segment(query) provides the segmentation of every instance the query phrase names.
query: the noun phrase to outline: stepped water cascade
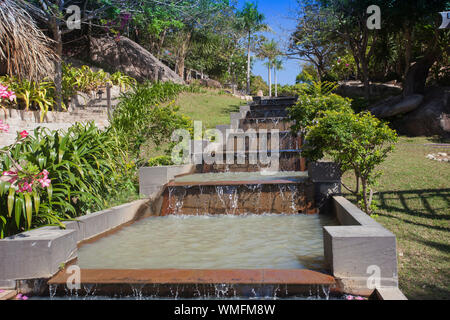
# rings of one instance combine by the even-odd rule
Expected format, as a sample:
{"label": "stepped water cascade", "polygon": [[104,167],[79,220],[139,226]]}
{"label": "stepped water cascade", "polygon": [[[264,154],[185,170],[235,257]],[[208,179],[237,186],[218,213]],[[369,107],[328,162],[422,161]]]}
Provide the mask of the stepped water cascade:
{"label": "stepped water cascade", "polygon": [[77,264],[82,269],[82,286],[76,293],[66,291],[63,274],[50,280],[49,297],[56,300],[61,295],[76,299],[92,299],[103,297],[129,299],[172,299],[183,298],[200,299],[243,298],[266,299],[325,299],[334,298],[335,279],[330,275],[325,265],[322,226],[338,224],[334,217],[319,213],[314,182],[310,178],[301,154],[302,140],[290,130],[287,108],[295,103],[296,97],[258,99],[241,109],[240,118],[233,118],[221,143],[204,148],[203,162],[194,164],[191,173],[177,176],[166,185],[161,195],[161,208],[159,214],[140,220],[109,235],[83,245],[79,248]]}

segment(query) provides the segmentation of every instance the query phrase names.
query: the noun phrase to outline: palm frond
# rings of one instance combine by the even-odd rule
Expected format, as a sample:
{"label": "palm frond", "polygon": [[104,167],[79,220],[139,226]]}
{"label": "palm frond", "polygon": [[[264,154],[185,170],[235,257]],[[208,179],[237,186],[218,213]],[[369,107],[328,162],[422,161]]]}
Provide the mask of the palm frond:
{"label": "palm frond", "polygon": [[44,35],[40,29],[38,29],[30,15],[13,0],[0,0],[0,74],[5,74],[31,80],[39,80],[47,76],[51,76],[54,66],[53,62],[57,57],[52,49],[53,41]]}

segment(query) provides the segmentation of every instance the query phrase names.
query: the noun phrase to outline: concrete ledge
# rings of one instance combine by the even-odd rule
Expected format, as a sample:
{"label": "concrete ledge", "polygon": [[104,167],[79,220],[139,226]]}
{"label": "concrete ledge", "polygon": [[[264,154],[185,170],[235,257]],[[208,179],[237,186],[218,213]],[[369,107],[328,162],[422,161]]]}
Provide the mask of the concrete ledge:
{"label": "concrete ledge", "polygon": [[398,281],[396,247],[396,238],[394,234],[382,226],[342,196],[332,196],[334,213],[342,226],[324,226],[324,250],[325,260],[332,273],[336,278],[342,290],[348,293],[364,295],[370,295],[375,287],[398,288]]}
{"label": "concrete ledge", "polygon": [[144,200],[139,200],[101,211],[85,215],[77,219],[77,221],[70,221],[65,223],[67,230],[75,230],[77,233],[77,242],[89,239],[126,223],[137,219],[146,214],[139,211],[146,211],[150,210],[149,199],[142,199]]}
{"label": "concrete ledge", "polygon": [[139,188],[141,196],[148,196],[155,193],[161,192],[165,184],[166,184],[176,176],[178,175],[192,173],[195,169],[194,165],[189,164],[187,165],[170,166],[148,167],[143,167],[139,169]]}
{"label": "concrete ledge", "polygon": [[57,227],[43,227],[0,240],[0,255],[2,263],[0,265],[0,280],[4,281],[8,280],[29,279],[50,277],[58,271],[62,263],[65,263],[73,259],[77,256],[77,232],[74,230],[64,230]]}
{"label": "concrete ledge", "polygon": [[345,198],[341,196],[334,196],[333,198],[334,212],[340,224],[346,226],[368,226],[377,227],[386,230],[384,227],[377,222],[360,209],[353,204]]}
{"label": "concrete ledge", "polygon": [[44,227],[22,233],[0,240],[0,288],[15,288],[18,280],[50,278],[59,270],[61,266],[77,257],[77,243],[92,238],[126,223],[142,218],[151,214],[155,211],[154,205],[158,199],[142,199],[105,210],[86,215],[77,219],[77,221],[70,221],[65,223],[67,229],[61,229],[57,227]]}
{"label": "concrete ledge", "polygon": [[369,300],[408,300],[404,294],[397,288],[376,288],[369,298]]}

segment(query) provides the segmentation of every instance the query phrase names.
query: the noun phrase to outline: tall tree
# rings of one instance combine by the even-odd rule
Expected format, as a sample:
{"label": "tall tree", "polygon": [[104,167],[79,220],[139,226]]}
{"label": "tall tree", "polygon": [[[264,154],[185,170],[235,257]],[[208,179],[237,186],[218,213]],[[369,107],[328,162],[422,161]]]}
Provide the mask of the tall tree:
{"label": "tall tree", "polygon": [[333,32],[336,21],[328,9],[324,7],[317,0],[298,0],[297,25],[296,30],[291,34],[287,55],[292,58],[304,61],[314,66],[319,80],[321,81],[331,66],[332,59],[340,48],[342,44],[335,37]]}
{"label": "tall tree", "polygon": [[283,70],[283,61],[278,57],[274,60],[273,65],[274,74],[275,90],[275,97],[278,97],[278,90],[277,75],[277,71]]}
{"label": "tall tree", "polygon": [[402,72],[403,88],[403,94],[406,96],[415,93],[423,93],[428,75],[429,71],[433,64],[439,60],[445,50],[448,50],[448,44],[450,40],[450,30],[438,30],[441,20],[438,12],[445,11],[450,9],[450,2],[442,0],[429,0],[425,1],[417,0],[404,1],[398,0],[393,0],[385,3],[381,6],[382,12],[386,12],[386,29],[392,34],[397,34],[401,40],[400,45],[403,58],[403,68]]}
{"label": "tall tree", "polygon": [[268,70],[269,97],[273,96],[272,95],[272,85],[271,72],[274,61],[280,54],[280,50],[279,50],[277,42],[274,40],[270,40],[272,41],[267,41],[262,43],[258,49],[257,56],[261,59],[267,59],[267,63],[265,65],[267,66]]}
{"label": "tall tree", "polygon": [[195,33],[206,33],[216,29],[219,34],[223,24],[223,20],[229,15],[233,8],[232,7],[227,0],[184,0],[176,2],[183,8],[178,11],[179,19],[182,23],[183,27],[176,29],[174,29],[171,35],[171,46],[172,50],[175,54],[175,71],[179,76],[184,77],[185,63],[193,42],[196,37]]}
{"label": "tall tree", "polygon": [[333,17],[335,23],[334,32],[336,36],[342,39],[352,54],[356,63],[358,73],[364,85],[365,97],[368,99],[370,95],[369,78],[369,64],[374,52],[375,44],[378,38],[378,30],[370,30],[367,26],[367,18],[368,20],[367,8],[372,5],[381,5],[384,1],[376,0],[360,0],[356,1],[338,0],[322,0],[324,6]]}
{"label": "tall tree", "polygon": [[238,11],[238,16],[242,18],[243,22],[243,28],[247,35],[247,94],[251,93],[250,92],[250,87],[251,65],[251,57],[252,39],[252,35],[257,32],[265,30],[268,28],[266,24],[264,24],[265,17],[262,13],[258,12],[257,3],[245,2],[243,9],[239,13]]}

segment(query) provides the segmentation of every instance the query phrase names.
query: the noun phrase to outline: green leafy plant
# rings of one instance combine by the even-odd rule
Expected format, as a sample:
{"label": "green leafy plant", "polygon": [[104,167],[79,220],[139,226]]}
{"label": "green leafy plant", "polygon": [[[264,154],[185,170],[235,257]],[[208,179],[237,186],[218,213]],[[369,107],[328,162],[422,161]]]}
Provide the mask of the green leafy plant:
{"label": "green leafy plant", "polygon": [[65,98],[72,96],[75,92],[79,92],[90,93],[97,90],[102,87],[105,87],[109,80],[109,76],[104,70],[94,71],[89,67],[85,65],[79,68],[73,67],[69,64],[67,65],[63,65],[63,73],[62,82],[63,94]]}
{"label": "green leafy plant", "polygon": [[382,173],[375,169],[385,160],[389,152],[393,150],[394,144],[397,140],[397,135],[395,131],[390,128],[368,112],[356,114],[352,112],[345,112],[333,110],[329,110],[324,112],[317,122],[308,127],[303,153],[309,160],[314,161],[321,159],[326,155],[339,164],[343,172],[350,170],[354,172],[356,179],[356,190],[345,187],[350,191],[357,196],[357,199],[363,209],[367,214],[371,214],[374,207],[372,207],[372,198],[373,192],[371,188]]}
{"label": "green leafy plant", "polygon": [[115,85],[118,85],[120,88],[120,90],[125,90],[133,86],[137,83],[135,79],[124,74],[118,71],[118,72],[113,73],[109,78],[110,82]]}
{"label": "green leafy plant", "polygon": [[304,136],[308,128],[320,118],[324,115],[324,112],[333,110],[343,112],[351,112],[351,100],[335,94],[329,94],[327,95],[317,94],[312,95],[304,94],[299,97],[297,103],[288,109],[290,118],[296,122],[291,128],[294,133],[301,132]]}
{"label": "green leafy plant", "polygon": [[334,82],[324,81],[311,81],[311,83],[308,83],[306,87],[303,89],[303,93],[308,95],[319,96],[328,95],[332,94],[332,92],[336,90],[339,85],[338,84]]}
{"label": "green leafy plant", "polygon": [[159,156],[152,158],[148,160],[148,165],[149,167],[160,166],[169,166],[174,164],[170,156],[165,155],[163,156]]}
{"label": "green leafy plant", "polygon": [[170,141],[171,134],[175,129],[184,128],[189,129],[192,127],[191,120],[187,117],[179,113],[179,107],[175,105],[173,101],[166,103],[170,100],[176,97],[179,93],[193,90],[197,90],[197,88],[166,82],[167,83],[156,83],[152,85],[148,83],[136,86],[133,90],[122,95],[119,103],[115,109],[113,115],[111,122],[111,126],[118,132],[118,137],[123,145],[135,159],[139,159],[141,146],[145,143],[150,140],[158,147]]}
{"label": "green leafy plant", "polygon": [[20,80],[16,78],[4,76],[0,78],[0,83],[7,84],[9,88],[15,92],[18,107],[22,107],[26,110],[41,110],[40,119],[42,121],[48,111],[53,110],[54,100],[54,92],[55,88],[53,82],[46,80],[39,82],[30,81],[26,79]]}
{"label": "green leafy plant", "polygon": [[[61,221],[75,218],[84,214],[105,208],[108,204],[109,199],[113,199],[124,189],[135,188],[135,168],[128,165],[126,153],[120,149],[116,134],[112,128],[102,131],[97,128],[94,123],[84,124],[77,123],[66,131],[53,131],[43,128],[36,128],[33,133],[27,136],[11,146],[2,150],[0,157],[0,172],[10,172],[0,183],[0,229],[2,237],[43,225],[58,225],[63,227]],[[25,185],[14,185],[11,181],[11,171],[16,171],[17,163],[21,168],[17,178],[23,179],[43,172],[47,172],[47,187],[43,188]]]}

